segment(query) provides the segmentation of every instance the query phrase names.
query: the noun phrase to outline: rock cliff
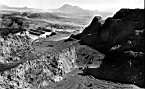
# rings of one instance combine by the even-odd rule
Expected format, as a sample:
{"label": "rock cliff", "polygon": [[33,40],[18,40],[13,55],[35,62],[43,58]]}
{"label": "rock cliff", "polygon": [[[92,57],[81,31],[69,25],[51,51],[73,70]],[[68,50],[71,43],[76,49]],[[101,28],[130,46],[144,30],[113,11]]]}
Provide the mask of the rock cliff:
{"label": "rock cliff", "polygon": [[145,48],[144,47],[145,43],[144,34],[144,9],[122,9],[116,13],[113,17],[110,17],[106,19],[104,24],[102,24],[98,21],[96,17],[94,18],[92,22],[89,26],[85,28],[83,32],[75,36],[72,36],[72,38],[78,39],[82,45],[83,44],[88,45],[93,48],[105,54],[105,59],[104,57],[103,63],[100,68],[96,69],[87,69],[86,74],[90,74],[98,78],[104,79],[116,82],[129,83],[136,84],[142,87],[144,87],[144,55]]}
{"label": "rock cliff", "polygon": [[[94,64],[98,66],[95,67],[99,67],[102,61],[101,59],[104,58],[104,55],[100,53],[99,52],[87,47],[88,46],[81,46],[78,44],[73,44],[62,42],[54,42],[54,44],[50,42],[45,43],[43,40],[40,44],[41,45],[34,46],[33,44],[32,51],[31,49],[26,49],[30,51],[28,54],[25,48],[26,53],[23,52],[25,51],[18,50],[19,47],[24,49],[25,46],[28,47],[28,46],[24,45],[25,41],[22,42],[22,38],[20,37],[18,43],[17,40],[19,39],[14,39],[10,37],[9,39],[5,40],[3,38],[2,43],[6,45],[1,45],[0,49],[1,48],[5,47],[5,49],[0,50],[2,51],[0,56],[1,58],[0,60],[2,61],[0,64],[0,88],[2,89],[6,89],[6,88],[10,89],[14,88],[15,89],[39,89],[43,88],[47,86],[53,86],[54,83],[59,81],[62,80],[65,75],[70,72],[76,68],[79,68],[79,66],[91,66],[91,63],[92,65],[94,60]],[[82,49],[86,49],[86,53],[84,54],[82,50]],[[79,59],[86,56],[89,57],[84,60],[85,59]],[[94,55],[89,54],[89,56],[87,52],[92,52],[93,54]],[[63,47],[59,47],[65,44],[67,46]],[[78,61],[83,63],[79,65]],[[14,54],[15,52],[19,54],[18,55]],[[13,58],[17,57],[17,60]],[[12,57],[10,61],[9,58]],[[10,64],[11,62],[11,65],[7,65]],[[45,44],[43,45],[44,42]],[[19,45],[14,45],[17,44]],[[15,49],[16,51],[13,50]],[[24,54],[26,55],[21,55]]]}

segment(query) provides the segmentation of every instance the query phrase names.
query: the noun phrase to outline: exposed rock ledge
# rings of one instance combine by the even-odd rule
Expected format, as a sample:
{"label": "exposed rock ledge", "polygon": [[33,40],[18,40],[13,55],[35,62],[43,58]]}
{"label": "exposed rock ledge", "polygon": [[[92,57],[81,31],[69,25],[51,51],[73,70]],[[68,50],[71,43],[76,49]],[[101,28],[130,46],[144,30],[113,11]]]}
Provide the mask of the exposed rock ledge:
{"label": "exposed rock ledge", "polygon": [[[29,57],[31,59],[28,59],[20,64],[11,69],[4,71],[0,73],[0,89],[6,89],[6,88],[10,89],[14,88],[15,89],[39,89],[50,85],[54,83],[55,82],[62,80],[66,73],[68,73],[77,68],[81,65],[81,67],[84,66],[91,66],[91,64],[94,60],[96,64],[98,68],[99,67],[104,57],[104,55],[99,52],[92,49],[86,46],[81,46],[78,44],[74,43],[70,44],[69,42],[62,42],[62,41],[54,43],[50,42],[42,41],[41,45],[35,45],[34,47],[35,49],[34,54],[30,54]],[[58,47],[61,43],[61,46],[65,44],[67,46],[63,47]],[[82,50],[86,50],[84,54]],[[81,60],[79,58],[85,58]],[[33,56],[36,56],[34,59]],[[8,48],[9,50],[11,49],[9,48]],[[42,44],[45,43],[44,45]],[[83,60],[86,59],[85,61]],[[53,44],[53,48],[52,46]],[[93,52],[93,56],[92,54]]]}

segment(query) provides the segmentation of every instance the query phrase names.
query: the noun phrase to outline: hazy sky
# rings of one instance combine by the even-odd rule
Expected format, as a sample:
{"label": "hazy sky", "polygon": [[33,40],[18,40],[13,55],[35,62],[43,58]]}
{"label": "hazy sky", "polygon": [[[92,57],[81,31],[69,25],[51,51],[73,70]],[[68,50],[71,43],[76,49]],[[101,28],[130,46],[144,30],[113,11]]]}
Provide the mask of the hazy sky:
{"label": "hazy sky", "polygon": [[66,4],[68,4],[80,6],[81,8],[93,10],[97,9],[100,10],[115,10],[121,8],[144,8],[144,0],[0,0],[0,4],[9,5],[7,6],[23,7],[25,6],[33,8],[46,9],[51,9],[58,8],[64,4],[68,3]]}

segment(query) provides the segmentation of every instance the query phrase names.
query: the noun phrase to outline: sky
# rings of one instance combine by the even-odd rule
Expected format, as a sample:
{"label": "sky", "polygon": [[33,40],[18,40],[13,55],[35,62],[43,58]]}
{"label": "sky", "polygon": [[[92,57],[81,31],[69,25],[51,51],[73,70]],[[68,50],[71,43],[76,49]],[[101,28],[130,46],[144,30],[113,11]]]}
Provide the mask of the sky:
{"label": "sky", "polygon": [[78,6],[85,9],[94,10],[107,11],[111,10],[110,11],[116,10],[122,8],[144,8],[144,0],[0,0],[0,4],[16,7],[28,7],[32,8],[45,9],[55,9],[60,7],[64,4],[70,4],[76,6]]}

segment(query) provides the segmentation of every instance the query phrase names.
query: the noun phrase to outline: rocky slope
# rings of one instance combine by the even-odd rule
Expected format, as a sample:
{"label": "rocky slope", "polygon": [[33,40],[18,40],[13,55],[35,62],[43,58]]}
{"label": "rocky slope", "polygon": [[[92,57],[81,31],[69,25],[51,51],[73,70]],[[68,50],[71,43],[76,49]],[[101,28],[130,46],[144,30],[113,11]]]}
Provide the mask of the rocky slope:
{"label": "rocky slope", "polygon": [[[27,37],[17,36],[13,35],[9,36],[4,39],[0,38],[0,70],[0,89],[34,89],[60,89],[64,88],[71,89],[83,88],[90,89],[90,88],[105,89],[111,88],[118,89],[138,89],[131,85],[117,84],[112,83],[114,82],[125,83],[134,84],[144,88],[144,43],[144,37],[143,39],[144,31],[144,16],[144,10],[136,9],[123,9],[118,12],[111,18],[107,19],[104,24],[100,23],[100,18],[95,17],[90,25],[86,28],[84,30],[81,34],[74,36],[69,39],[61,41],[48,41],[47,39],[43,39],[37,40],[31,43]],[[73,74],[76,68],[83,68],[83,74],[77,75]],[[91,79],[83,75],[92,75],[98,79],[104,79],[100,80]],[[65,79],[61,82],[57,82],[64,78],[69,73],[73,75]],[[113,82],[108,83],[106,80]],[[73,38],[78,39],[78,40],[71,39]],[[99,50],[100,52],[96,51]]]}
{"label": "rocky slope", "polygon": [[94,76],[97,78],[99,78],[113,81],[115,82],[130,83],[138,85],[145,88],[144,83],[144,55],[145,48],[144,47],[145,43],[144,34],[144,9],[122,9],[116,13],[113,17],[110,17],[106,19],[104,24],[100,23],[98,18],[95,17],[92,22],[88,27],[86,27],[82,33],[71,37],[80,40],[80,43],[88,45],[96,49],[105,54],[105,59],[104,59],[103,63],[99,69],[86,69],[86,74],[89,74]]}
{"label": "rocky slope", "polygon": [[[27,42],[24,41],[28,41],[28,38],[23,37],[19,36],[15,36],[11,35],[6,39],[1,38],[1,47],[0,45],[1,51],[0,58],[0,89],[7,89],[5,88],[12,89],[41,89],[47,86],[52,86],[57,82],[63,79],[63,78],[66,74],[79,67],[80,66],[91,66],[91,64],[95,65],[98,65],[95,67],[99,67],[102,61],[101,59],[105,56],[99,52],[87,47],[88,46],[80,46],[79,44],[61,41],[59,42],[51,42],[44,40],[39,41],[32,43],[34,44]],[[82,60],[78,59],[84,57],[87,56],[90,61],[81,59]],[[83,53],[82,49],[86,49],[86,53]],[[93,54],[93,55],[90,54],[94,53]],[[81,64],[79,63],[82,62]],[[94,64],[93,63],[94,60]]]}

